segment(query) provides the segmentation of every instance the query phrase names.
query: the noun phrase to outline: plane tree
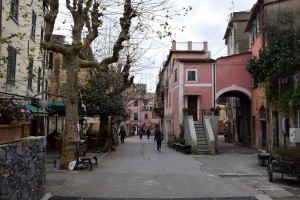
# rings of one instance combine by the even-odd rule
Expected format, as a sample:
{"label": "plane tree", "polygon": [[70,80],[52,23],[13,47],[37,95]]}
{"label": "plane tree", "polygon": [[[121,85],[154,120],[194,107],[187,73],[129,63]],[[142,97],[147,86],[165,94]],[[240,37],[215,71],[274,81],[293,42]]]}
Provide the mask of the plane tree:
{"label": "plane tree", "polygon": [[[44,49],[62,54],[65,58],[68,64],[67,69],[65,126],[64,133],[60,166],[62,168],[67,168],[69,162],[75,159],[76,146],[80,140],[77,128],[78,118],[78,72],[82,69],[86,69],[93,68],[100,72],[105,73],[110,70],[110,66],[117,62],[120,58],[120,53],[124,48],[124,43],[130,39],[132,32],[156,33],[160,37],[171,36],[171,27],[167,21],[173,16],[169,11],[170,7],[169,0],[154,0],[150,1],[146,0],[123,0],[125,1],[111,0],[104,1],[96,0],[66,0],[65,10],[60,0],[45,0],[44,2],[50,11],[44,16],[45,24],[45,29],[44,40],[41,45]],[[101,28],[106,21],[113,18],[117,19],[118,23],[112,23],[115,29],[116,35],[112,38],[113,44],[109,49],[109,53],[96,60],[90,59],[87,53],[95,40],[100,36],[105,37],[106,33],[100,32]],[[65,43],[55,42],[52,38],[55,28],[55,23],[59,22],[58,14],[63,11],[71,16],[70,43]],[[129,70],[122,70],[124,65],[118,66],[124,81],[118,88],[121,90],[128,86],[128,83],[132,82],[129,75]],[[183,9],[185,13],[192,8],[188,7]],[[148,25],[152,20],[160,23],[151,23],[154,25]],[[168,14],[159,15],[165,12]],[[154,24],[158,24],[157,28]],[[129,66],[129,62],[125,62]]]}

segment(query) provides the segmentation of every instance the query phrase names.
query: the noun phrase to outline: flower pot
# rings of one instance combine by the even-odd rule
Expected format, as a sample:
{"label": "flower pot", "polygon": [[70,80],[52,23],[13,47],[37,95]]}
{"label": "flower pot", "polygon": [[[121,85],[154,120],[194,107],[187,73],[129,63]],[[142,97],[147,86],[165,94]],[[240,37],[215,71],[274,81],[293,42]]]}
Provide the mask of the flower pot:
{"label": "flower pot", "polygon": [[4,144],[13,142],[17,141],[21,139],[21,129],[22,125],[18,124],[8,125],[4,124],[6,125],[0,125],[0,144]]}

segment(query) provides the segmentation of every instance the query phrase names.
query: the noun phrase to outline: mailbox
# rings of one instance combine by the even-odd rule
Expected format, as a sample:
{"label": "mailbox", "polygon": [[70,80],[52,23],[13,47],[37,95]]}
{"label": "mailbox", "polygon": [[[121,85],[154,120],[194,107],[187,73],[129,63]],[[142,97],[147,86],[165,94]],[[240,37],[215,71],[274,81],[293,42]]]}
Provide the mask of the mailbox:
{"label": "mailbox", "polygon": [[296,143],[300,143],[300,128],[291,128],[289,129],[290,141]]}

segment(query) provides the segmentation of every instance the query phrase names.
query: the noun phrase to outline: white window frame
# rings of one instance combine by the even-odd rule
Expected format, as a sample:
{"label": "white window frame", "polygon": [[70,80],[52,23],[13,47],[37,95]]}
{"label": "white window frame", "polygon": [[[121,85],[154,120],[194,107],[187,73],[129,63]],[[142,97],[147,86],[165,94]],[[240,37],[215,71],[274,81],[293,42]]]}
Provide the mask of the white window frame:
{"label": "white window frame", "polygon": [[[197,70],[195,69],[187,69],[186,72],[186,82],[197,82]],[[195,72],[195,80],[188,80],[188,73],[191,72]]]}

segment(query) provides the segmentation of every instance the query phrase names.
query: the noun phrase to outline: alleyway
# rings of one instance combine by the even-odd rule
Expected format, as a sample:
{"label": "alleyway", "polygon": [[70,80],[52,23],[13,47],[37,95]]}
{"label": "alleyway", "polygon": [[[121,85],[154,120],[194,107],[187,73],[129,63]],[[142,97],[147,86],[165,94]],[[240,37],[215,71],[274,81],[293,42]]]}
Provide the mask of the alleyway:
{"label": "alleyway", "polygon": [[296,199],[295,195],[300,194],[299,185],[292,182],[293,184],[283,182],[279,179],[272,183],[268,182],[266,168],[258,165],[256,154],[253,150],[237,146],[224,142],[223,137],[219,137],[219,153],[213,156],[209,155],[185,155],[170,148],[164,143],[162,147],[162,153],[157,153],[152,135],[149,141],[145,138],[139,140],[138,136],[133,136],[125,139],[125,144],[120,144],[117,148],[116,152],[105,153],[99,153],[100,164],[94,167],[93,171],[85,170],[68,171],[62,170],[56,170],[50,167],[47,171],[46,192],[47,194],[44,199],[59,200],[65,197],[75,197],[68,200],[82,199],[121,198],[194,198],[217,199],[234,199],[238,200],[251,199],[269,200],[273,197],[287,197],[284,199]]}

